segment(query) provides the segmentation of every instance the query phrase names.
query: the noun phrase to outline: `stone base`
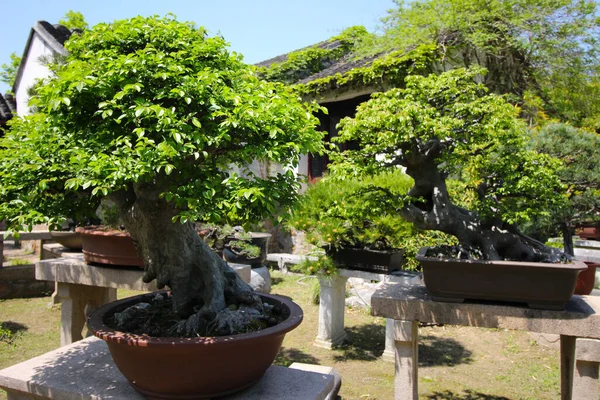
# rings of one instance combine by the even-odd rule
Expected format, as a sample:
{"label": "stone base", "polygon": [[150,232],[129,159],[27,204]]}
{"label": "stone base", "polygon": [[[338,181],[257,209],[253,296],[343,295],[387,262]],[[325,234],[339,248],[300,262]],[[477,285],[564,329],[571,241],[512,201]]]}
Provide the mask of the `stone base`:
{"label": "stone base", "polygon": [[251,274],[250,285],[255,291],[269,294],[271,291],[271,280],[270,273],[267,267],[263,266],[258,268],[252,268],[250,274]]}
{"label": "stone base", "polygon": [[346,338],[346,335],[344,331],[342,334],[335,337],[331,339],[326,339],[318,337],[315,340],[313,344],[314,346],[327,349],[331,349],[338,346],[342,344]]}
{"label": "stone base", "polygon": [[[13,366],[0,371],[0,388],[7,391],[8,399],[23,399],[98,400],[110,399],[131,400],[143,400],[144,396],[138,393],[116,367],[109,353],[105,341],[91,337]],[[324,400],[335,390],[334,374],[306,370],[306,368],[287,368],[276,366],[271,366],[260,381],[248,389],[222,398],[224,400],[267,400],[291,399]]]}

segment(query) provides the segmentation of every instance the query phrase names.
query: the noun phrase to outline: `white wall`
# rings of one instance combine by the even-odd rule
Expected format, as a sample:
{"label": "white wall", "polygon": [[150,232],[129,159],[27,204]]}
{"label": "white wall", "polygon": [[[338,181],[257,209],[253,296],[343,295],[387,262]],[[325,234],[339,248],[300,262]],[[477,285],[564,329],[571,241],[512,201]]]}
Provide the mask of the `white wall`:
{"label": "white wall", "polygon": [[50,76],[50,70],[44,63],[40,62],[40,58],[48,60],[55,54],[45,43],[38,34],[34,32],[31,43],[27,59],[21,62],[24,62],[23,71],[18,86],[15,91],[17,107],[17,114],[22,116],[31,114],[28,104],[29,102],[29,96],[28,91],[38,79],[42,79]]}

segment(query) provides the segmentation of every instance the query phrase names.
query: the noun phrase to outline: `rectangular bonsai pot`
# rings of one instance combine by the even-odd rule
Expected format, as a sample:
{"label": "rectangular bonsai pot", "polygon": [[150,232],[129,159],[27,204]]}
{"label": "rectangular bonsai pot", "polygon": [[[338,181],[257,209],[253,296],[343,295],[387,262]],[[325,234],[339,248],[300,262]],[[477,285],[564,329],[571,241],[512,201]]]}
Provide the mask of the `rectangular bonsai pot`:
{"label": "rectangular bonsai pot", "polygon": [[335,249],[326,249],[327,255],[331,257],[333,261],[342,268],[378,273],[389,274],[397,270],[402,270],[402,266],[404,262],[404,258],[403,251],[398,249],[382,250],[375,250],[360,248],[346,247]]}
{"label": "rectangular bonsai pot", "polygon": [[568,264],[540,263],[533,262],[444,259],[426,256],[428,248],[421,248],[416,257],[421,264],[423,271],[425,284],[434,301],[462,302],[466,299],[518,302],[526,303],[530,308],[554,310],[562,310],[567,302],[573,294],[578,274],[587,268],[583,262],[577,261]]}

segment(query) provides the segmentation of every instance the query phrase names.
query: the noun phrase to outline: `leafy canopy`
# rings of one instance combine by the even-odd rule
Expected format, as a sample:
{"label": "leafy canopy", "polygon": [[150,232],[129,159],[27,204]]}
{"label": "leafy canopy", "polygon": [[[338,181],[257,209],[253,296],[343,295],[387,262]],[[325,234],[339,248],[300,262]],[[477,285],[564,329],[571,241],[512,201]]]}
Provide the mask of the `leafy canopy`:
{"label": "leafy canopy", "polygon": [[[486,71],[479,69],[455,69],[439,75],[406,77],[406,89],[395,89],[374,95],[371,100],[359,106],[355,119],[342,119],[340,135],[333,139],[338,142],[355,141],[361,149],[341,152],[334,151],[330,156],[334,161],[330,166],[337,176],[356,177],[366,173],[371,174],[403,166],[411,176],[427,173],[410,169],[416,165],[439,171],[445,176],[465,182],[459,203],[477,209],[484,218],[493,219],[501,218],[507,223],[519,223],[541,214],[546,214],[550,204],[559,201],[562,185],[555,174],[557,160],[525,148],[527,133],[523,122],[517,116],[517,109],[500,96],[488,92],[484,85],[476,83]],[[423,157],[430,159],[432,164],[414,162]]]}
{"label": "leafy canopy", "polygon": [[84,17],[82,13],[73,10],[69,10],[62,19],[59,20],[59,24],[63,25],[70,29],[77,29],[84,30],[90,28]]}
{"label": "leafy canopy", "polygon": [[525,91],[529,90],[543,101],[544,108],[553,116],[595,129],[599,127],[600,106],[593,99],[598,98],[600,87],[598,79],[600,19],[597,14],[597,2],[590,0],[423,0],[409,1],[395,0],[397,8],[391,10],[384,20],[383,34],[372,41],[364,41],[359,54],[374,54],[382,51],[405,50],[424,44],[438,45],[445,61],[451,66],[469,66],[477,64],[489,69],[484,83],[498,93],[511,93],[519,97],[513,100],[520,102]]}
{"label": "leafy canopy", "polygon": [[[34,102],[41,113],[13,124],[9,134],[1,141],[0,188],[0,213],[18,223],[55,222],[61,218],[89,214],[101,197],[120,192],[139,193],[139,188],[150,187],[173,204],[176,210],[175,220],[236,221],[272,213],[276,207],[293,201],[298,182],[291,169],[303,153],[320,151],[322,134],[313,129],[318,122],[312,114],[318,106],[303,103],[283,85],[260,80],[238,55],[228,51],[226,42],[220,37],[208,37],[205,29],[167,17],[137,18],[108,24],[100,24],[67,42],[68,56],[65,63],[52,66],[56,76],[40,89]],[[253,161],[268,159],[283,165],[282,172],[266,177],[256,176],[245,167]],[[245,175],[228,173],[236,164]]]}
{"label": "leafy canopy", "polygon": [[0,81],[5,83],[11,87],[14,85],[16,79],[18,68],[20,64],[21,60],[20,56],[13,52],[10,56],[10,63],[6,64],[2,64],[0,67]]}
{"label": "leafy canopy", "polygon": [[531,229],[549,236],[557,234],[560,228],[566,228],[570,230],[581,224],[600,220],[600,171],[598,167],[600,163],[600,136],[565,124],[549,124],[546,126],[533,132],[530,145],[535,151],[553,156],[561,160],[561,167],[558,171],[558,175],[567,188],[565,195],[565,201],[552,209],[548,218],[537,220],[532,224]]}

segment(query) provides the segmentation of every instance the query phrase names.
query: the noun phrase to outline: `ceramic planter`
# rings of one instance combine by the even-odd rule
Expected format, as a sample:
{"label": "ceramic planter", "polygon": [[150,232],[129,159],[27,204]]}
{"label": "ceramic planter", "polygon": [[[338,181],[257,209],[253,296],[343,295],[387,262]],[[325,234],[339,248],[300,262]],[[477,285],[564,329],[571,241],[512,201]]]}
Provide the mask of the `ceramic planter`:
{"label": "ceramic planter", "polygon": [[593,224],[588,225],[585,225],[581,227],[576,229],[576,234],[582,238],[584,239],[593,240],[600,240],[600,224]]}
{"label": "ceramic planter", "polygon": [[[268,233],[249,232],[250,239],[238,239],[234,237],[228,237],[225,242],[225,246],[223,252],[224,259],[229,262],[254,266],[258,267],[262,266],[265,261],[267,256],[268,242],[272,235]],[[249,243],[260,248],[260,255],[257,257],[249,257],[243,254],[239,254],[230,246],[230,242],[234,241],[239,240],[250,242]]]}
{"label": "ceramic planter", "polygon": [[346,247],[336,249],[332,248],[326,248],[327,255],[338,265],[342,268],[377,273],[389,274],[397,270],[402,270],[402,266],[404,262],[404,258],[403,251],[398,249],[384,250],[375,250],[360,248]]}
{"label": "ceramic planter", "polygon": [[77,227],[76,231],[82,238],[82,251],[84,255],[84,259],[86,263],[93,263],[104,264],[114,266],[134,266],[144,268],[144,261],[139,257],[133,241],[128,233],[124,231],[112,229],[102,226]]}
{"label": "ceramic planter", "polygon": [[580,272],[577,278],[575,289],[575,294],[582,295],[589,295],[592,291],[594,287],[596,267],[600,264],[593,262],[585,261],[583,262],[587,265],[587,269]]}
{"label": "ceramic planter", "polygon": [[299,325],[304,317],[300,307],[291,301],[283,297],[261,294],[262,301],[274,305],[280,305],[286,310],[287,318],[277,325],[259,331],[236,335],[216,337],[180,338],[159,338],[116,331],[106,325],[105,320],[113,314],[142,301],[147,301],[157,294],[151,293],[133,297],[110,303],[93,312],[88,321],[88,327],[96,336],[106,341],[110,352],[116,365],[137,391],[150,398],[161,399],[189,399],[217,397],[238,391],[253,385],[260,379],[272,363],[278,353],[285,334]]}
{"label": "ceramic planter", "polygon": [[83,242],[82,238],[77,232],[61,231],[50,231],[50,235],[53,240],[65,247],[74,250],[82,250]]}
{"label": "ceramic planter", "polygon": [[425,284],[433,299],[437,301],[456,302],[462,302],[466,299],[519,302],[527,303],[530,308],[556,310],[562,310],[574,291],[575,285],[579,272],[588,268],[582,261],[574,261],[569,264],[563,264],[503,261],[483,261],[471,260],[443,259],[426,256],[428,248],[422,248],[415,258],[421,263]]}

